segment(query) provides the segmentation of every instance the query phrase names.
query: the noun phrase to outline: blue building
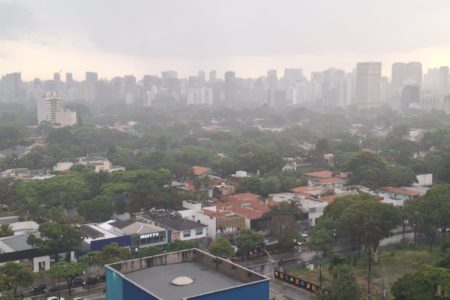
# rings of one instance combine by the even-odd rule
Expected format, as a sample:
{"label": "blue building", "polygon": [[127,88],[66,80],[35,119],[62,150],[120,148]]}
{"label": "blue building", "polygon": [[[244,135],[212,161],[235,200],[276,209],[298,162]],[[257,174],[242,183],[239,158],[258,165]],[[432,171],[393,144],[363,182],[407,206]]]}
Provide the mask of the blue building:
{"label": "blue building", "polygon": [[106,278],[106,300],[217,300],[246,300],[250,299],[269,300],[269,278],[261,275],[227,260],[219,258],[199,249],[189,249],[150,257],[125,261],[105,266]]}

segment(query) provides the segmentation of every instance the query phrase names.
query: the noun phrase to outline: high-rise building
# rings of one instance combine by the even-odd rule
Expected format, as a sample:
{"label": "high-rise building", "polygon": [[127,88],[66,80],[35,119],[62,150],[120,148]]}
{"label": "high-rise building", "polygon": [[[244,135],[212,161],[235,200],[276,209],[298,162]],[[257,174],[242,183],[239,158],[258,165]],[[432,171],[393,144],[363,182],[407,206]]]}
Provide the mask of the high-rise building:
{"label": "high-rise building", "polygon": [[449,87],[449,67],[447,66],[443,66],[439,68],[439,90],[443,92],[445,95],[449,93],[450,92]]}
{"label": "high-rise building", "polygon": [[357,64],[356,71],[356,88],[355,103],[363,107],[368,107],[375,106],[379,104],[381,100],[381,72],[382,64],[379,62],[361,62]]}
{"label": "high-rise building", "polygon": [[213,71],[210,71],[209,76],[209,82],[212,83],[216,81],[217,79],[216,71],[215,70],[211,70]]}
{"label": "high-rise building", "polygon": [[71,73],[66,73],[66,83],[68,84],[72,84],[73,82],[73,74]]}
{"label": "high-rise building", "polygon": [[408,85],[421,85],[423,76],[422,71],[422,66],[420,62],[411,62],[407,63],[395,63],[392,65],[391,82],[392,88],[396,91],[400,91],[403,86]]}
{"label": "high-rise building", "polygon": [[284,80],[286,84],[291,85],[301,81],[304,79],[302,69],[288,68],[287,67],[284,71],[284,73],[283,80]]}
{"label": "high-rise building", "polygon": [[24,96],[23,84],[21,77],[21,73],[11,73],[3,76],[1,81],[0,96],[0,102],[15,102],[21,100]]}
{"label": "high-rise building", "polygon": [[84,89],[85,95],[85,100],[90,101],[94,101],[96,98],[96,90],[98,78],[98,74],[94,72],[86,72],[85,75]]}
{"label": "high-rise building", "polygon": [[237,101],[237,86],[236,81],[235,72],[231,71],[227,71],[224,75],[224,88],[225,100],[228,104],[229,103]]}
{"label": "high-rise building", "polygon": [[161,76],[163,80],[174,79],[178,79],[178,75],[176,71],[168,70],[170,71],[163,71],[161,74]]}
{"label": "high-rise building", "polygon": [[47,92],[42,99],[38,99],[37,104],[38,124],[45,121],[52,124],[56,124],[60,126],[70,126],[75,125],[77,120],[76,113],[68,110],[65,110],[63,106],[63,100],[57,96],[55,92]]}

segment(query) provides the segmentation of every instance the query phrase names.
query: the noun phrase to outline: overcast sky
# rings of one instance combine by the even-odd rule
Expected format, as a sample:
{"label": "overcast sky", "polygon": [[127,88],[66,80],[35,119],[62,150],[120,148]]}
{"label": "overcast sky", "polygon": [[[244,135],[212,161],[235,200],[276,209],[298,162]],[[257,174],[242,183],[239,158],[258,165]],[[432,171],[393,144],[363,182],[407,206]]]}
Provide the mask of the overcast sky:
{"label": "overcast sky", "polygon": [[140,77],[144,74],[159,74],[163,70],[176,69],[182,77],[193,74],[200,70],[216,69],[220,74],[227,70],[235,70],[238,76],[255,77],[264,74],[268,69],[277,68],[280,75],[285,67],[302,67],[307,75],[312,71],[335,67],[350,71],[358,61],[382,61],[384,74],[390,74],[391,64],[395,61],[421,61],[425,68],[450,64],[450,0],[270,0],[50,0],[6,1],[0,0],[0,74],[19,71],[26,80],[36,77],[50,78],[54,72],[73,72],[77,79],[82,79],[84,71],[97,71],[101,77],[110,78],[115,75],[134,74]]}

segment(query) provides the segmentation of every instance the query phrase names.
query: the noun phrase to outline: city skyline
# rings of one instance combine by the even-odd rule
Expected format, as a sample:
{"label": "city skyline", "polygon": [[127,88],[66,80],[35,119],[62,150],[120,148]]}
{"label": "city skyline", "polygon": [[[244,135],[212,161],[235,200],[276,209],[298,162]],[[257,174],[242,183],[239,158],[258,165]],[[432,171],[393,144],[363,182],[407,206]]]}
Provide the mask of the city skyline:
{"label": "city skyline", "polygon": [[[311,71],[324,70],[330,66],[350,72],[358,61],[380,61],[385,67],[397,61],[422,61],[423,70],[450,64],[450,40],[445,31],[450,25],[450,2],[436,1],[432,7],[425,7],[421,1],[382,1],[364,3],[348,0],[336,4],[332,1],[285,1],[281,4],[268,1],[228,1],[226,5],[213,1],[192,1],[184,3],[176,3],[172,1],[135,1],[127,5],[122,1],[96,1],[89,4],[48,0],[33,1],[0,1],[0,73],[22,72],[23,80],[30,80],[36,77],[49,78],[55,71],[72,72],[75,78],[81,78],[85,71],[96,70],[102,78],[110,79],[117,75],[134,74],[138,77],[148,74],[157,74],[165,70],[176,69],[182,78],[201,70],[215,70],[220,74],[233,69],[239,77],[256,77],[271,69],[302,68],[307,76]],[[382,68],[382,76],[390,75],[390,68]],[[319,13],[321,17],[319,22],[313,18]]]}

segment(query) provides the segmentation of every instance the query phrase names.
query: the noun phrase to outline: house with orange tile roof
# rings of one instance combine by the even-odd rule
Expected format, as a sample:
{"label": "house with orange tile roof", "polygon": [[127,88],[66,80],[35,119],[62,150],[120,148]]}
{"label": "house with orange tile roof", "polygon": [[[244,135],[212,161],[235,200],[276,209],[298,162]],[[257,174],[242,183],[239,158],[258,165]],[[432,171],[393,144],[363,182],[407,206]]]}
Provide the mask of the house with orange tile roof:
{"label": "house with orange tile roof", "polygon": [[384,203],[389,203],[394,205],[395,206],[400,206],[404,205],[404,202],[408,200],[416,198],[421,196],[421,192],[411,189],[410,189],[403,187],[384,187],[379,190],[378,196],[383,200],[380,200]]}
{"label": "house with orange tile roof", "polygon": [[200,166],[194,166],[190,169],[192,169],[192,174],[196,176],[202,176],[207,175],[210,169],[206,167]]}
{"label": "house with orange tile roof", "polygon": [[258,230],[262,227],[261,223],[264,222],[265,214],[270,211],[270,206],[276,205],[276,203],[272,202],[267,203],[258,195],[251,193],[243,193],[239,194],[231,195],[224,198],[224,201],[219,201],[216,203],[217,209],[229,210],[245,218],[246,228],[250,229],[254,229]]}

